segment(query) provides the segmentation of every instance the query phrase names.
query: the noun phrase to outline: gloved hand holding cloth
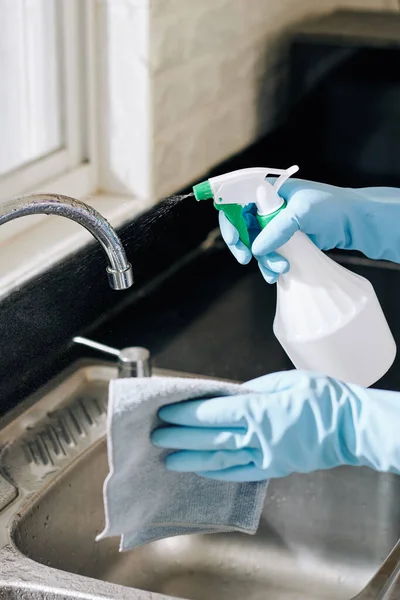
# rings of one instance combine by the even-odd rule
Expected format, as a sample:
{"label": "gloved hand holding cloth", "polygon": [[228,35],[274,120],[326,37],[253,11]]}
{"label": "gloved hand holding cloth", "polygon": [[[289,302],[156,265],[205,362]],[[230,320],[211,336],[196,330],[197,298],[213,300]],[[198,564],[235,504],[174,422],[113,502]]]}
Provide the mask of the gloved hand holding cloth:
{"label": "gloved hand holding cloth", "polygon": [[226,481],[244,482],[283,477],[295,472],[304,473],[336,467],[340,465],[365,466],[378,470],[400,474],[400,419],[393,419],[393,415],[400,410],[400,394],[394,392],[368,389],[346,384],[321,375],[292,370],[268,375],[246,383],[246,389],[254,389],[254,394],[192,401],[166,406],[158,414],[166,426],[155,430],[152,435],[153,445],[174,451],[166,457],[166,468],[180,472],[194,472],[204,477]]}

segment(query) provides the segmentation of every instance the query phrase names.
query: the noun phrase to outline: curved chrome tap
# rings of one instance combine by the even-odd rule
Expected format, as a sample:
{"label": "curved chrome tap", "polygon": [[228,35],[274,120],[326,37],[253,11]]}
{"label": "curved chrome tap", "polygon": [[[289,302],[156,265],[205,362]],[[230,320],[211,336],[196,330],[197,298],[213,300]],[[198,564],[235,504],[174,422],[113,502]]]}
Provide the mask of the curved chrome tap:
{"label": "curved chrome tap", "polygon": [[0,206],[0,225],[20,217],[37,214],[56,215],[70,219],[81,225],[90,232],[101,245],[106,253],[109,264],[107,268],[108,279],[111,288],[117,290],[128,289],[133,283],[133,277],[132,268],[126,257],[125,251],[120,240],[115,231],[103,216],[94,209],[82,202],[70,197],[56,194],[32,194],[16,197]]}

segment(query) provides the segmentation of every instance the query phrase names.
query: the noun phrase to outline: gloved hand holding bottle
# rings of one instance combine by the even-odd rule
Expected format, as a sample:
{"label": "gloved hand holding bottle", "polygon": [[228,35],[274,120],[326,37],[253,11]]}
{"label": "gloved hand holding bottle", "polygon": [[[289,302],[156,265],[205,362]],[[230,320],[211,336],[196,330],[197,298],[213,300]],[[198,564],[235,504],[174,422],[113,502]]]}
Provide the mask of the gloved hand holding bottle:
{"label": "gloved hand holding bottle", "polygon": [[369,389],[343,383],[321,375],[298,371],[288,371],[268,375],[244,384],[245,389],[254,391],[243,395],[184,402],[162,408],[159,415],[167,426],[153,431],[152,440],[156,446],[175,451],[166,457],[166,467],[172,471],[193,472],[208,478],[229,481],[256,481],[283,477],[295,472],[304,473],[346,465],[371,467],[375,470],[400,474],[400,393]]}
{"label": "gloved hand holding bottle", "polygon": [[261,232],[254,214],[254,209],[250,204],[244,211],[252,242],[252,252],[240,242],[236,229],[222,213],[218,214],[222,236],[233,254],[241,264],[247,264],[253,256],[257,259],[264,278],[268,283],[275,283],[281,273],[287,272],[290,267],[286,259],[279,255],[276,251],[291,238],[294,233],[300,229],[323,251],[335,248],[360,251],[371,259],[381,259],[400,263],[400,189],[384,187],[350,189],[296,179],[288,179],[278,192],[287,203],[287,208],[279,213]]}

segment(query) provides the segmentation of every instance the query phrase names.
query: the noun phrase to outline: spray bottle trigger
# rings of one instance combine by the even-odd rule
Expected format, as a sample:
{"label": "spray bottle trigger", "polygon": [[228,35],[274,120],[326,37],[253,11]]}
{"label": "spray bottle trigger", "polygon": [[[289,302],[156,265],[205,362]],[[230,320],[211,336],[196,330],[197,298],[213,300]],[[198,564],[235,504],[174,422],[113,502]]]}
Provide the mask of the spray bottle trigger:
{"label": "spray bottle trigger", "polygon": [[222,211],[230,222],[237,230],[239,234],[239,238],[246,247],[250,249],[251,243],[246,221],[243,216],[243,210],[242,206],[235,204],[223,204],[214,202],[214,207],[218,210]]}

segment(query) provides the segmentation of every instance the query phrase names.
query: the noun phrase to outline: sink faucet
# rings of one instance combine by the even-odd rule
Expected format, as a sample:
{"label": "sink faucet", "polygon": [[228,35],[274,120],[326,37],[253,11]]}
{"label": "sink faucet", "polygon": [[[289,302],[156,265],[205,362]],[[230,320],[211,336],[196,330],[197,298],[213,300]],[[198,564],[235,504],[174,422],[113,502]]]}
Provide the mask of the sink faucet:
{"label": "sink faucet", "polygon": [[37,214],[56,215],[68,218],[80,224],[92,234],[102,246],[108,258],[107,274],[110,287],[116,290],[128,289],[133,283],[133,277],[132,268],[126,257],[125,251],[120,240],[115,231],[103,216],[94,209],[86,204],[71,197],[55,194],[33,194],[16,197],[0,206],[0,225],[20,217]]}

